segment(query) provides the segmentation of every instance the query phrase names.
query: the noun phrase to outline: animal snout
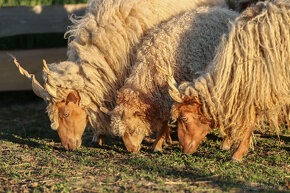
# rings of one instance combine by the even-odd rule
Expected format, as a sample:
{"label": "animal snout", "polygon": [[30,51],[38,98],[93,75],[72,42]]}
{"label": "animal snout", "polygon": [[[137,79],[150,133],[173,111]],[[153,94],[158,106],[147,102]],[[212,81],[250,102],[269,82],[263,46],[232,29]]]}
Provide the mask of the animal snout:
{"label": "animal snout", "polygon": [[195,142],[191,142],[193,143],[186,144],[185,146],[182,146],[183,153],[190,154],[194,153],[196,151],[197,147]]}
{"label": "animal snout", "polygon": [[71,138],[69,139],[64,143],[63,144],[64,148],[67,150],[74,150],[78,148],[81,144],[81,140],[79,139],[75,139]]}

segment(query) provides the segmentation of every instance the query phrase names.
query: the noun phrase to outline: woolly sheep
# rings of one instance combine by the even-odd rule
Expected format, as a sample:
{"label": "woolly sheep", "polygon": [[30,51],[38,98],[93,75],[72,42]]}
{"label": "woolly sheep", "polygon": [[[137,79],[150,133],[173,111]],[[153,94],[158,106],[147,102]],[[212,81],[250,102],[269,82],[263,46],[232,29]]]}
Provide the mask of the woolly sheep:
{"label": "woolly sheep", "polygon": [[[126,77],[130,72],[132,64],[131,60],[134,55],[134,51],[135,45],[139,43],[140,39],[148,29],[153,27],[175,15],[203,4],[218,5],[224,5],[224,1],[206,0],[106,0],[93,0],[89,2],[86,15],[79,20],[73,21],[75,23],[67,33],[70,40],[67,53],[68,57],[67,61],[45,65],[44,63],[44,76],[45,84],[44,88],[35,80],[34,76],[23,69],[15,58],[15,63],[18,67],[20,72],[32,80],[32,87],[36,94],[48,102],[47,110],[51,123],[51,127],[55,130],[57,130],[63,144],[66,149],[75,149],[81,145],[81,138],[88,120],[96,136],[101,136],[109,131],[109,118],[99,111],[99,107],[103,106],[112,110],[115,104],[116,92],[123,84]],[[102,137],[98,142],[102,144]]]}
{"label": "woolly sheep", "polygon": [[238,13],[222,8],[201,7],[193,11],[189,11],[173,18],[150,31],[143,41],[137,52],[136,61],[132,73],[126,81],[124,86],[119,90],[117,100],[117,105],[114,110],[110,112],[111,118],[111,124],[114,134],[122,137],[128,151],[135,152],[140,151],[142,139],[146,136],[151,135],[153,131],[158,130],[157,138],[154,144],[154,151],[161,151],[165,138],[169,138],[170,134],[168,126],[168,122],[170,115],[170,109],[173,102],[168,93],[167,76],[160,72],[160,68],[166,70],[169,63],[178,82],[185,80],[190,80],[198,75],[214,57],[215,47],[220,42],[222,34],[228,32],[228,22],[236,17]]}
{"label": "woolly sheep", "polygon": [[186,153],[191,153],[195,152],[200,142],[212,128],[218,128],[224,136],[224,140],[221,147],[228,150],[230,147],[237,148],[231,159],[238,161],[247,153],[251,136],[255,127],[258,128],[266,122],[276,127],[278,131],[284,120],[289,122],[290,116],[289,112],[290,102],[290,67],[289,63],[290,59],[290,5],[289,1],[279,0],[272,2],[261,2],[245,10],[236,20],[232,25],[232,29],[228,36],[224,38],[217,51],[217,53],[207,72],[193,82],[186,82],[181,84],[178,91],[175,87],[172,87],[172,97],[177,101],[172,108],[172,115],[174,119],[178,121],[178,132],[179,140]]}

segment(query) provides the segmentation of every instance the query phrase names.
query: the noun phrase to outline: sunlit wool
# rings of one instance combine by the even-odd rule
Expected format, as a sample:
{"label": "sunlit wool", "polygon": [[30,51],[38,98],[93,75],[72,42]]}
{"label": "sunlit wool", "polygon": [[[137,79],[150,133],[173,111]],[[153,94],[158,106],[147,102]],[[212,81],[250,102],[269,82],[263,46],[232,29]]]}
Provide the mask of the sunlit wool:
{"label": "sunlit wool", "polygon": [[228,36],[224,37],[215,57],[208,71],[192,83],[186,82],[179,86],[179,90],[183,95],[192,96],[196,96],[201,100],[203,105],[202,109],[206,116],[213,121],[220,131],[232,141],[237,144],[244,138],[247,128],[255,125],[260,126],[267,122],[278,129],[285,120],[289,122],[290,117],[289,113],[290,97],[290,24],[290,5],[289,1],[279,0],[274,2],[262,2],[249,8],[240,15],[232,25],[232,29]]}
{"label": "sunlit wool", "polygon": [[221,40],[222,34],[228,32],[229,21],[233,20],[237,17],[238,13],[219,7],[212,8],[208,7],[201,7],[193,11],[189,11],[173,18],[150,31],[142,43],[137,52],[137,58],[132,73],[126,81],[124,86],[120,89],[117,99],[117,105],[112,114],[112,127],[114,134],[121,136],[125,133],[126,129],[135,129],[137,133],[141,133],[148,136],[155,130],[161,129],[163,121],[167,124],[170,115],[170,111],[173,101],[168,93],[167,76],[160,71],[159,66],[166,71],[169,64],[173,71],[174,77],[178,82],[186,80],[191,80],[199,75],[200,71],[203,71],[215,55],[215,48]]}
{"label": "sunlit wool", "polygon": [[[84,107],[91,125],[97,134],[102,134],[107,133],[109,126],[109,119],[98,108],[102,106],[112,109],[115,105],[116,91],[123,85],[125,77],[130,73],[131,62],[134,55],[134,48],[146,31],[173,16],[187,10],[192,9],[201,4],[204,4],[205,0],[201,1],[189,0],[92,0],[89,4],[86,15],[73,23],[75,23],[67,33],[71,41],[68,46],[68,57],[67,61],[47,65],[50,71],[49,75],[44,72],[45,82],[56,92],[56,96],[52,96],[47,108],[48,115],[52,123],[51,126],[54,130],[58,128],[58,114],[57,109],[54,104],[63,100],[67,97],[68,93],[74,90],[78,92],[81,98],[80,105]],[[223,1],[209,0],[210,4],[224,4]]]}

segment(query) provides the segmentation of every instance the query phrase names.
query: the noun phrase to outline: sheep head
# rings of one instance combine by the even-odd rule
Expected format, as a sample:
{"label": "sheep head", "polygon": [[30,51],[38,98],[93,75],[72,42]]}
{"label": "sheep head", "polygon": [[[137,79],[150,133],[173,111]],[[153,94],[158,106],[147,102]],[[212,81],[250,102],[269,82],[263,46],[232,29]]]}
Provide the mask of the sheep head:
{"label": "sheep head", "polygon": [[134,91],[128,88],[118,92],[117,105],[112,111],[105,110],[102,108],[101,110],[111,116],[111,126],[113,131],[115,135],[121,136],[126,147],[129,152],[139,152],[141,148],[141,144],[144,138],[148,133],[151,127],[147,120],[147,116],[149,105],[144,103],[140,98],[139,93],[140,92]]}
{"label": "sheep head", "polygon": [[[48,83],[46,82],[43,87],[35,78],[35,74],[30,74],[23,68],[20,65],[14,57],[14,62],[18,68],[20,73],[28,78],[32,81],[32,88],[35,94],[40,97],[44,99],[48,104],[47,109],[50,119],[52,123],[51,125],[52,129],[57,130],[57,131],[62,143],[66,150],[73,150],[79,147],[82,141],[81,138],[86,126],[87,122],[87,116],[84,108],[80,106],[80,97],[78,91],[72,91],[63,99],[57,98],[57,90]],[[47,75],[51,73],[44,59],[43,64],[43,72]],[[58,102],[54,102],[53,99],[57,99]]]}
{"label": "sheep head", "polygon": [[170,96],[175,102],[172,107],[171,114],[172,114],[172,118],[178,122],[178,136],[179,142],[182,147],[184,153],[194,153],[200,143],[211,130],[211,121],[203,114],[202,109],[202,105],[198,97],[194,96],[195,92],[191,89],[183,94],[178,90],[176,81],[175,81],[173,73],[169,64],[168,66],[168,71],[161,67],[157,66],[162,73],[166,74],[168,78],[169,92]]}
{"label": "sheep head", "polygon": [[206,118],[202,112],[201,108],[202,108],[201,104],[198,98],[194,97],[183,97],[183,102],[175,102],[172,107],[171,111],[173,119],[177,121],[178,127],[177,132],[178,130],[178,136],[179,142],[182,147],[184,153],[194,153],[197,149],[200,143],[211,130],[211,121]]}
{"label": "sheep head", "polygon": [[82,139],[81,139],[87,123],[87,116],[85,111],[82,106],[81,108],[79,105],[80,98],[77,92],[73,91],[74,92],[70,92],[65,101],[59,102],[55,104],[57,108],[58,112],[58,120],[59,126],[57,129],[58,134],[65,149],[70,150],[68,149],[73,150],[77,148],[81,145]]}

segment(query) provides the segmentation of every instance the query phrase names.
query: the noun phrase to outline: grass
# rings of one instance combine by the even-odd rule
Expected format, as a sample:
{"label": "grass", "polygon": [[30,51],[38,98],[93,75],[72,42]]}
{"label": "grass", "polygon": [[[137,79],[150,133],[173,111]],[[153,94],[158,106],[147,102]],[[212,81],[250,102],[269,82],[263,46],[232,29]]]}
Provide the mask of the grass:
{"label": "grass", "polygon": [[0,7],[13,6],[32,6],[41,5],[45,6],[50,5],[57,5],[72,4],[87,3],[87,0],[0,0]]}
{"label": "grass", "polygon": [[[105,145],[101,147],[90,144],[92,133],[86,129],[83,139],[84,143],[80,149],[73,151],[65,151],[62,147],[56,132],[49,128],[49,121],[45,111],[45,103],[34,97],[32,93],[14,92],[16,93],[2,93],[0,111],[0,192],[111,192],[115,191],[122,192],[249,192],[253,191],[270,192],[287,192],[285,183],[289,181],[290,161],[289,130],[282,128],[280,143],[273,133],[260,133],[256,135],[256,141],[255,150],[250,151],[241,164],[230,161],[232,151],[221,151],[219,147],[221,140],[217,132],[211,133],[194,154],[190,155],[183,154],[177,145],[170,145],[161,153],[153,153],[151,149],[152,144],[144,142],[141,153],[136,154],[127,152],[121,140],[114,138],[107,138]],[[16,103],[18,97],[25,98],[20,102]],[[173,137],[176,141],[176,132]]]}

